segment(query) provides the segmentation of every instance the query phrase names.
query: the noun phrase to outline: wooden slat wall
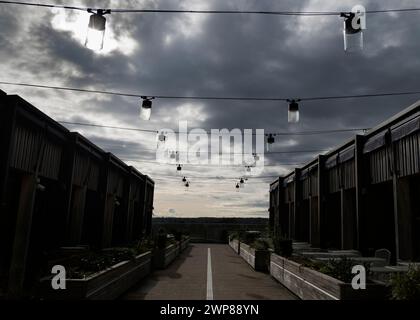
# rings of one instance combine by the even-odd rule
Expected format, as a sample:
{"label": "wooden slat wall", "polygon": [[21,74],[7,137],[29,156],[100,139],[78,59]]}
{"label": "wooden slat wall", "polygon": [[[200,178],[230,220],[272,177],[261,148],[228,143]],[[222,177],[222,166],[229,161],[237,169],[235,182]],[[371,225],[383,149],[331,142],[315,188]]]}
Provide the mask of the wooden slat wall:
{"label": "wooden slat wall", "polygon": [[302,186],[301,190],[302,194],[302,199],[305,200],[309,199],[310,195],[310,180],[308,175],[303,181],[301,181]]}
{"label": "wooden slat wall", "polygon": [[301,181],[302,185],[302,200],[306,200],[313,196],[318,196],[318,173],[316,169],[317,167],[318,166],[310,168],[310,169],[305,178]]}
{"label": "wooden slat wall", "polygon": [[[73,177],[73,184],[81,186],[85,183],[85,179],[87,178],[87,188],[93,191],[98,191],[99,175],[100,170],[98,161],[91,159],[89,162],[89,157],[87,154],[80,152],[76,152]],[[90,175],[87,177],[88,173]]]}
{"label": "wooden slat wall", "polygon": [[350,189],[355,187],[355,164],[354,159],[347,161],[327,170],[326,174],[327,178],[327,189],[329,193],[333,193],[337,192],[341,190],[341,188],[346,189]]}
{"label": "wooden slat wall", "polygon": [[113,194],[119,197],[123,197],[124,181],[124,177],[119,172],[114,169],[111,169],[109,173],[108,189],[107,192],[109,194]]}
{"label": "wooden slat wall", "polygon": [[29,172],[33,172],[35,170],[36,162],[36,156],[38,155],[41,145],[41,136],[36,130],[32,130],[21,126],[17,126],[16,128],[14,140],[14,150],[11,161],[11,167]]}
{"label": "wooden slat wall", "polygon": [[61,166],[61,162],[63,150],[62,146],[51,142],[47,141],[45,146],[42,160],[42,164],[40,170],[40,176],[42,176],[51,179],[58,180]]}
{"label": "wooden slat wall", "polygon": [[392,180],[391,167],[390,169],[391,160],[389,157],[390,152],[388,147],[383,147],[376,150],[366,155],[369,173],[370,180],[371,184],[376,184]]}
{"label": "wooden slat wall", "polygon": [[[18,125],[16,128],[14,140],[14,150],[11,161],[11,167],[28,172],[34,172],[36,169],[37,160],[40,152],[43,150],[42,160],[39,175],[46,178],[57,180],[59,175],[63,150],[62,146],[50,140],[42,135],[41,132],[31,128]],[[43,139],[47,139],[43,147]]]}
{"label": "wooden slat wall", "polygon": [[399,140],[394,143],[394,147],[398,172],[399,176],[403,177],[406,176],[420,173],[420,133],[418,132],[412,135],[411,135]]}
{"label": "wooden slat wall", "polygon": [[284,195],[285,203],[294,202],[295,197],[294,192],[295,191],[294,187],[295,181],[288,183],[286,187],[284,189],[285,194]]}
{"label": "wooden slat wall", "polygon": [[348,189],[355,188],[355,163],[354,159],[351,160],[344,163],[340,164],[341,174],[343,187],[344,189]]}
{"label": "wooden slat wall", "polygon": [[318,196],[318,170],[316,169],[317,170],[312,170],[310,173],[311,186],[311,190],[312,196]]}
{"label": "wooden slat wall", "polygon": [[332,168],[327,170],[326,172],[327,182],[327,186],[326,186],[329,193],[334,193],[340,191],[339,172],[339,168],[340,167],[336,166]]}

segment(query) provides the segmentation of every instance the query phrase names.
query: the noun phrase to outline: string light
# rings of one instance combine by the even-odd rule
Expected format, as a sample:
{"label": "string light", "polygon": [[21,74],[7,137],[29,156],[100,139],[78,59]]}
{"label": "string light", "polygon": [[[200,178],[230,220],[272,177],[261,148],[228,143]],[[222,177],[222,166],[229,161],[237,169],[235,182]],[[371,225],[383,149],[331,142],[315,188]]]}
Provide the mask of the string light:
{"label": "string light", "polygon": [[90,49],[95,51],[99,51],[103,49],[104,39],[106,24],[106,18],[103,16],[106,14],[110,14],[111,10],[97,9],[95,13],[93,9],[88,9],[87,11],[92,14],[89,19],[88,29],[86,37],[85,46]]}
{"label": "string light", "polygon": [[174,152],[176,151],[171,151],[170,155],[170,159],[174,160],[177,159],[178,159],[178,153],[179,155],[178,151]]}
{"label": "string light", "polygon": [[298,102],[301,101],[298,99],[291,99],[293,100],[288,100],[289,104],[288,111],[288,122],[291,123],[295,123],[299,122],[300,115],[299,114],[299,106]]}
{"label": "string light", "polygon": [[269,150],[269,146],[275,142],[275,138],[274,138],[276,135],[271,133],[266,135],[266,148],[268,152]]}
{"label": "string light", "polygon": [[355,6],[352,12],[346,13],[341,13],[340,16],[344,18],[343,36],[344,38],[344,50],[349,53],[356,52],[363,50],[364,44],[363,36],[363,32],[366,28],[366,12],[363,6]]}
{"label": "string light", "polygon": [[[120,8],[112,8],[112,13],[176,13],[199,14],[250,14],[269,15],[292,16],[335,16],[340,15],[341,11],[274,11],[228,10],[180,10],[172,9],[174,10],[160,9],[138,9],[134,8],[130,9]],[[5,4],[22,5],[26,6],[50,8],[57,8],[71,10],[87,11],[89,8],[85,7],[49,4],[31,3],[20,1],[2,1],[0,3]],[[372,10],[366,11],[366,13],[373,14],[397,12],[411,12],[420,11],[420,8],[403,8],[399,9],[394,9]]]}
{"label": "string light", "polygon": [[143,98],[140,113],[140,118],[143,120],[149,121],[151,117],[152,101],[152,100],[156,98],[153,97],[141,96],[142,100]]}
{"label": "string light", "polygon": [[[117,13],[177,13],[200,14],[251,14],[266,15],[289,16],[339,16],[345,18],[344,25],[344,41],[345,51],[348,52],[363,48],[363,37],[364,21],[367,13],[375,14],[380,13],[384,13],[399,12],[397,13],[420,11],[420,8],[414,8],[392,9],[366,11],[363,6],[355,6],[350,14],[336,11],[266,11],[222,10],[177,10],[155,9],[96,9],[73,6],[34,3],[30,3],[19,1],[0,1],[0,4],[21,5],[26,6],[50,8],[58,8],[70,10],[83,10],[92,13],[89,22],[88,34],[85,43],[86,47],[96,50],[101,50],[103,47],[103,43],[105,31],[106,20],[104,14]],[[361,28],[355,27],[357,21],[361,21]]]}
{"label": "string light", "polygon": [[160,132],[160,134],[158,136],[158,141],[163,143],[166,142],[166,133],[164,132]]}
{"label": "string light", "polygon": [[[344,100],[343,99],[369,98],[394,96],[419,95],[420,91],[394,92],[375,93],[369,94],[353,95],[329,96],[309,97],[291,100],[286,98],[268,98],[246,97],[219,97],[197,96],[161,96],[156,95],[152,97],[130,93],[108,91],[92,90],[77,88],[62,87],[23,83],[0,81],[0,84],[21,86],[28,87],[33,87],[45,89],[62,90],[69,91],[82,92],[130,97],[139,97],[143,99],[140,115],[141,118],[145,120],[150,120],[152,104],[151,100],[159,98],[160,99],[181,99],[204,100],[219,100],[242,101],[284,101],[289,102],[289,109],[292,102],[303,101]],[[365,129],[356,130],[352,129],[347,129],[343,130],[338,130],[338,132],[349,131],[357,131]],[[317,132],[307,132],[304,134],[317,134]],[[151,131],[149,130],[137,130],[140,131]],[[293,133],[293,135],[298,135],[298,133]],[[278,135],[282,135],[282,133],[278,133]],[[291,133],[285,133],[289,135]]]}

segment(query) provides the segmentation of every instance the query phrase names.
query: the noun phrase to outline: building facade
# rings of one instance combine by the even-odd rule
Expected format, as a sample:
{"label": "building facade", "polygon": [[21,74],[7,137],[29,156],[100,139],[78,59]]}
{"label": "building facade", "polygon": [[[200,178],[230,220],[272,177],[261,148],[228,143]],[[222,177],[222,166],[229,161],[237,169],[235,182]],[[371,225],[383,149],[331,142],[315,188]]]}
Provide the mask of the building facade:
{"label": "building facade", "polygon": [[21,292],[27,283],[36,278],[36,273],[44,255],[62,247],[87,246],[98,249],[125,244],[138,239],[150,233],[153,205],[154,183],[152,179],[124,163],[112,154],[104,151],[79,134],[71,132],[18,96],[10,95],[0,91],[0,256],[0,284],[2,289],[12,294]]}
{"label": "building facade", "polygon": [[308,242],[315,248],[356,249],[370,256],[376,249],[387,248],[392,252],[394,260],[420,261],[420,101],[362,135],[358,135],[334,150],[318,157],[301,168],[297,168],[284,177],[280,177],[270,185],[270,215],[271,227],[278,236]]}

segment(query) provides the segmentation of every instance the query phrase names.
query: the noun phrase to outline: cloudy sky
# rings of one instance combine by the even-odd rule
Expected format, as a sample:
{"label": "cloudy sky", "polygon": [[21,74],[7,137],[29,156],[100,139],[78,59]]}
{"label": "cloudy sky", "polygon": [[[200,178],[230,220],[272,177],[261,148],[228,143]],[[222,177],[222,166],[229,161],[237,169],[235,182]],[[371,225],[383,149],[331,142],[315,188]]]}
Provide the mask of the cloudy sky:
{"label": "cloudy sky", "polygon": [[[0,4],[0,81],[7,81],[137,93],[148,95],[272,97],[307,97],[419,90],[420,58],[420,12],[368,15],[364,53],[349,55],[343,51],[342,20],[337,16],[315,17],[236,15],[133,13],[123,14],[115,13],[108,16],[104,50],[96,54],[83,46],[89,14],[84,12],[28,7]],[[372,127],[416,101],[420,96],[311,102],[301,103],[301,122],[292,125],[287,123],[287,104],[280,102],[203,101],[159,99],[154,101],[151,121],[146,122],[139,119],[139,101],[135,98],[99,95],[0,85],[0,89],[10,94],[18,94],[56,120],[157,130],[164,128],[178,129],[178,121],[188,121],[189,128],[218,129],[263,129],[267,132],[295,132],[299,131]],[[225,216],[266,217],[268,206],[268,184],[274,178],[263,178],[284,174],[296,164],[303,163],[313,158],[317,153],[288,153],[265,154],[265,170],[248,180],[246,187],[236,193],[235,184],[244,173],[244,167],[196,166],[185,164],[182,173],[190,179],[191,187],[186,192],[174,165],[156,164],[156,135],[150,133],[67,125],[70,130],[78,131],[106,150],[114,153],[156,181],[155,212],[156,216]],[[317,11],[349,11],[353,5],[362,4],[369,10],[399,8],[420,7],[417,0],[336,1],[328,0],[230,0],[56,1],[39,0],[31,2],[116,8],[226,10]],[[336,133],[324,135],[300,136],[293,135],[279,137],[270,151],[324,150],[333,148],[351,137],[354,133]]]}

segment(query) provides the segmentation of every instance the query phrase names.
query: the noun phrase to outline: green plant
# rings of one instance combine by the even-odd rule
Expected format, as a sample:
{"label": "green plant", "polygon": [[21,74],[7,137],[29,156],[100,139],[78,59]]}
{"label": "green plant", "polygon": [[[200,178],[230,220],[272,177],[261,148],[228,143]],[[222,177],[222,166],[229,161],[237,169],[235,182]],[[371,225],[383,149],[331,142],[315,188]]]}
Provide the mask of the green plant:
{"label": "green plant", "polygon": [[66,266],[67,270],[67,274],[68,278],[75,279],[82,279],[90,275],[107,269],[114,265],[119,263],[123,261],[128,261],[134,259],[136,255],[136,250],[133,248],[114,248],[96,252],[89,252],[83,255],[78,259],[74,260]]}
{"label": "green plant", "polygon": [[270,246],[270,244],[268,240],[267,239],[259,238],[258,238],[251,244],[251,248],[252,247],[256,250],[268,250]]}
{"label": "green plant", "polygon": [[291,239],[287,239],[280,237],[276,237],[273,239],[274,251],[275,253],[281,255],[279,256],[288,257],[292,256],[293,252],[293,242]]}
{"label": "green plant", "polygon": [[153,249],[154,245],[153,241],[149,238],[145,238],[140,240],[135,244],[135,248],[136,254],[140,254],[151,250]]}
{"label": "green plant", "polygon": [[240,238],[240,233],[237,231],[229,233],[229,236],[230,240],[239,240]]}
{"label": "green plant", "polygon": [[167,242],[167,234],[165,230],[163,229],[159,229],[156,239],[156,247],[160,249],[162,249],[166,248]]}
{"label": "green plant", "polygon": [[[334,278],[342,281],[346,283],[351,283],[354,276],[352,272],[353,267],[359,263],[347,257],[342,257],[338,259],[331,259],[326,263],[320,266],[319,269],[320,272],[328,275]],[[369,274],[369,265],[365,264],[366,273]]]}
{"label": "green plant", "polygon": [[176,241],[180,241],[182,240],[182,236],[183,236],[182,232],[181,232],[177,230],[171,230],[172,235],[173,233],[174,238]]}
{"label": "green plant", "polygon": [[251,245],[256,239],[260,237],[261,233],[258,231],[246,231],[243,235],[243,237],[241,238],[244,243]]}
{"label": "green plant", "polygon": [[398,273],[391,278],[392,299],[397,300],[420,300],[420,267],[416,266],[410,266],[408,272],[404,273]]}

